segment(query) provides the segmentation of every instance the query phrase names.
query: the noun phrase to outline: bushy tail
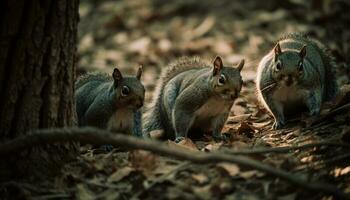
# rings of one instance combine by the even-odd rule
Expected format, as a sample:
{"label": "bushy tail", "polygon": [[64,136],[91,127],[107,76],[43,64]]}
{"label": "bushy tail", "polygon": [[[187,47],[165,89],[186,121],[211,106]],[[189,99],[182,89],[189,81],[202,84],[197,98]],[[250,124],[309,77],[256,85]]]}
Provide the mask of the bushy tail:
{"label": "bushy tail", "polygon": [[187,70],[200,68],[204,68],[210,66],[210,62],[209,62],[198,57],[183,57],[171,63],[164,68],[160,77],[157,83],[156,89],[153,95],[152,103],[150,105],[147,109],[143,119],[143,133],[147,135],[151,131],[156,130],[160,130],[167,131],[166,127],[168,124],[167,117],[162,115],[163,111],[162,110],[162,91],[167,82],[174,77],[179,74]]}
{"label": "bushy tail", "polygon": [[322,57],[325,67],[325,82],[326,80],[325,89],[325,94],[324,99],[327,101],[332,100],[337,94],[339,90],[338,83],[337,85],[336,71],[337,65],[335,61],[335,58],[332,56],[331,55],[328,49],[324,48],[322,50],[323,52]]}
{"label": "bushy tail", "polygon": [[101,73],[88,73],[79,77],[75,83],[75,89],[80,88],[80,87],[88,82],[93,81],[97,81],[104,82],[113,80],[111,76],[107,74]]}
{"label": "bushy tail", "polygon": [[161,91],[163,87],[162,82],[161,85],[158,85],[154,93],[153,99],[149,106],[145,109],[147,109],[144,116],[143,117],[143,134],[147,136],[148,136],[151,131],[156,130],[163,130],[164,132],[164,128],[162,124],[161,111],[161,97],[162,99]]}

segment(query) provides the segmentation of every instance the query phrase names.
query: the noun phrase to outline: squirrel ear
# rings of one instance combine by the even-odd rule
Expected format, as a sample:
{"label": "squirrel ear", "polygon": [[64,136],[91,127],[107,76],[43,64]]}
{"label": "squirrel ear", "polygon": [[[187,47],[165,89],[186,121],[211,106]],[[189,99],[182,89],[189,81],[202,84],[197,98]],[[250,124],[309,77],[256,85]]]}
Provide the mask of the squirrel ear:
{"label": "squirrel ear", "polygon": [[246,60],[242,59],[241,60],[237,65],[236,67],[239,71],[239,73],[242,69],[245,63],[245,61]]}
{"label": "squirrel ear", "polygon": [[143,72],[143,67],[144,66],[140,65],[137,72],[136,77],[139,81],[141,78],[141,76]]}
{"label": "squirrel ear", "polygon": [[121,85],[120,84],[123,78],[121,73],[118,68],[114,68],[113,75],[112,75],[113,77],[115,86]]}
{"label": "squirrel ear", "polygon": [[299,56],[302,58],[304,58],[306,54],[306,45],[304,45],[301,49],[299,53]]}
{"label": "squirrel ear", "polygon": [[278,56],[282,53],[281,48],[279,43],[277,43],[274,48],[275,58],[277,58],[277,56]]}
{"label": "squirrel ear", "polygon": [[223,64],[222,60],[220,56],[216,56],[213,62],[213,74],[214,76],[218,74],[221,69],[223,68]]}

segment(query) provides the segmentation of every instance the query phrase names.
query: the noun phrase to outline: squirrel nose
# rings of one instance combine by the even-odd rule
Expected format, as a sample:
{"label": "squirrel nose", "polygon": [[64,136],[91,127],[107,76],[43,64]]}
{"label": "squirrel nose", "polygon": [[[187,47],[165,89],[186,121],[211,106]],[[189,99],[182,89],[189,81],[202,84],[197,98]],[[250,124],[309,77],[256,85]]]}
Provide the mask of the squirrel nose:
{"label": "squirrel nose", "polygon": [[293,79],[291,75],[287,75],[285,78],[285,82],[287,86],[289,86],[293,83]]}

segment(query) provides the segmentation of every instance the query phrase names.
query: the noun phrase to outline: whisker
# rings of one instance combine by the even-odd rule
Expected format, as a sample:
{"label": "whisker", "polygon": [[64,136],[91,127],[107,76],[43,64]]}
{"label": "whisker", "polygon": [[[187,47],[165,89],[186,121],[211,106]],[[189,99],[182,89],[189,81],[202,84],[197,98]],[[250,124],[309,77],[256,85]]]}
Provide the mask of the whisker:
{"label": "whisker", "polygon": [[265,87],[261,89],[261,92],[264,92],[266,90],[272,89],[274,86],[275,88],[276,82],[271,82],[273,83],[270,83]]}

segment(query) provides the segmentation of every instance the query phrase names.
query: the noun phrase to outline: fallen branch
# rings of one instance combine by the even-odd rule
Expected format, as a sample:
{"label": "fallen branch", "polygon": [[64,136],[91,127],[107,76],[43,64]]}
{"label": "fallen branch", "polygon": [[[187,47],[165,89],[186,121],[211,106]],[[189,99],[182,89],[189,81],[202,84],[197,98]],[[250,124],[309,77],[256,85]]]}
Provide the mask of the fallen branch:
{"label": "fallen branch", "polygon": [[342,143],[331,141],[322,141],[324,142],[311,143],[303,145],[295,146],[276,147],[270,148],[258,148],[254,149],[238,150],[225,150],[227,153],[235,155],[244,155],[255,154],[274,153],[287,153],[293,150],[300,150],[317,147],[324,146],[332,146],[348,148],[350,149],[350,144]]}
{"label": "fallen branch", "polygon": [[318,182],[310,182],[280,169],[275,168],[245,156],[236,155],[234,156],[228,154],[218,153],[210,153],[198,152],[194,153],[180,148],[171,148],[165,144],[160,142],[147,140],[141,140],[137,138],[120,134],[113,134],[107,131],[87,127],[85,128],[74,128],[48,129],[33,131],[31,134],[8,141],[0,145],[0,155],[3,156],[35,146],[39,146],[56,143],[69,142],[79,142],[82,144],[91,144],[98,145],[109,144],[120,147],[131,149],[138,149],[147,150],[160,155],[172,157],[177,159],[186,160],[201,164],[224,162],[234,163],[239,165],[256,169],[287,181],[291,183],[309,190],[320,192],[321,191],[343,199],[350,199],[349,195],[344,193],[340,190],[332,185]]}

